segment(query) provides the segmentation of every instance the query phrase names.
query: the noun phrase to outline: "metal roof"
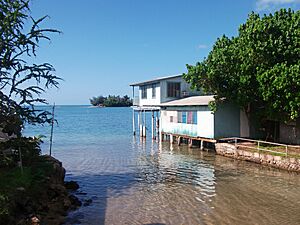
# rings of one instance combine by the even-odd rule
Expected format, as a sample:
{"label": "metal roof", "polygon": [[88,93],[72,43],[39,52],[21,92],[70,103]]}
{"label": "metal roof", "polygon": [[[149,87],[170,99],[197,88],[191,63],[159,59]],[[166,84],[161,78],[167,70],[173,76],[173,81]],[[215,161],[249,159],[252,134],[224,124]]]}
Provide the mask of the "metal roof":
{"label": "metal roof", "polygon": [[130,84],[130,86],[139,86],[149,84],[158,82],[158,81],[170,79],[180,77],[183,75],[181,74],[179,75],[174,75],[162,77],[156,78],[154,79],[141,82],[138,82]]}
{"label": "metal roof", "polygon": [[215,100],[213,95],[207,95],[205,96],[194,96],[181,99],[167,102],[165,103],[160,104],[160,106],[197,106],[201,105],[203,106],[208,105],[210,101],[214,101]]}

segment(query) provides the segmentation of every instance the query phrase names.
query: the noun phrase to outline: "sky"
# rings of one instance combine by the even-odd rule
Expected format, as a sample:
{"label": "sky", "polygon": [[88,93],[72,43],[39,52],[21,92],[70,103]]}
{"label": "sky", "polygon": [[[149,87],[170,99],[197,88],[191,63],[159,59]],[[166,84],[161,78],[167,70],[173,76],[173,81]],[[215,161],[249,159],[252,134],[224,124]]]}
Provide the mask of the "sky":
{"label": "sky", "polygon": [[64,79],[60,84],[60,88],[48,90],[44,97],[48,99],[50,104],[55,103],[61,105],[89,104],[89,98],[101,95],[131,95],[132,89],[128,84],[164,76],[186,73],[186,64],[193,65],[207,56],[217,38],[224,34],[229,37],[236,36],[239,25],[245,22],[249,13],[253,11],[262,15],[272,13],[281,8],[291,8],[295,10],[300,10],[300,0],[31,0],[31,16],[37,19],[45,15],[50,16],[41,27],[54,28],[60,30],[61,34],[50,35],[51,41],[41,43],[36,57],[32,60],[37,63],[48,62],[52,64],[56,70],[55,74]]}

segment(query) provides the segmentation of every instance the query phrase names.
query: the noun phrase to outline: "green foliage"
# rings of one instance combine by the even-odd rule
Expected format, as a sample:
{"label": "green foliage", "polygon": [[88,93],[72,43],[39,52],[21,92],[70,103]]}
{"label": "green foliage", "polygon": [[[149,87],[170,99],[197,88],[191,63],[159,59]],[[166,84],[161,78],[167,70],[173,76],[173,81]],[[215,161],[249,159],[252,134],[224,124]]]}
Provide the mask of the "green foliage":
{"label": "green foliage", "polygon": [[8,198],[6,195],[0,194],[0,219],[6,217],[8,214],[9,213]]}
{"label": "green foliage", "polygon": [[[8,222],[10,217],[14,217],[16,212],[18,211],[18,201],[25,196],[36,199],[43,193],[46,186],[47,179],[53,172],[53,166],[46,159],[41,156],[37,158],[31,162],[30,166],[25,166],[22,173],[20,169],[16,167],[12,168],[0,168],[0,224],[13,224]],[[25,193],[17,191],[18,188],[23,188]]]}
{"label": "green foliage", "polygon": [[272,14],[261,17],[257,14],[251,13],[246,22],[240,26],[238,36],[230,38],[223,36],[217,40],[207,58],[193,66],[187,65],[188,73],[184,75],[185,79],[196,89],[203,89],[204,92],[216,95],[216,102],[225,101],[233,102],[245,110],[249,114],[255,114],[261,118],[284,121],[289,120],[293,120],[300,116],[300,17],[300,11],[295,12],[291,10],[282,9]]}
{"label": "green foliage", "polygon": [[37,138],[30,138],[23,137],[19,138],[13,138],[5,142],[0,142],[0,168],[3,167],[9,167],[16,166],[19,160],[19,150],[21,150],[21,154],[23,163],[24,166],[28,166],[32,164],[32,162],[36,160],[40,154],[41,150],[40,147],[41,139]]}
{"label": "green foliage", "polygon": [[132,105],[132,101],[129,96],[126,95],[122,97],[118,96],[110,95],[107,97],[105,97],[101,95],[101,96],[91,98],[90,101],[91,104],[95,106],[113,107],[127,107]]}
{"label": "green foliage", "polygon": [[51,87],[57,87],[60,78],[54,75],[54,69],[52,65],[48,63],[36,64],[29,64],[28,60],[33,59],[36,55],[38,47],[42,40],[50,40],[49,34],[58,32],[57,30],[40,28],[41,23],[48,17],[43,17],[36,20],[30,16],[29,0],[0,0],[0,11],[0,100],[0,127],[6,132],[20,134],[20,127],[24,122],[35,124],[48,122],[51,120],[50,113],[42,110],[37,110],[33,105],[37,103],[46,103],[46,100],[39,96],[46,90]]}

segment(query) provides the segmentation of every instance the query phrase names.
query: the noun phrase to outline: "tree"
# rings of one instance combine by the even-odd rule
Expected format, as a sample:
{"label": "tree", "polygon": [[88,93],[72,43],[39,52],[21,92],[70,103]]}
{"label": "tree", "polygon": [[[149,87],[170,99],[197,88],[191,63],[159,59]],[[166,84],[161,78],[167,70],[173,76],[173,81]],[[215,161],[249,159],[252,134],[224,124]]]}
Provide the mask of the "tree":
{"label": "tree", "polygon": [[207,58],[193,66],[187,65],[188,73],[184,74],[184,78],[196,89],[203,89],[206,93],[210,93],[216,95],[216,102],[225,101],[234,103],[242,108],[247,112],[248,116],[253,115],[261,119],[269,119],[279,121],[283,121],[294,120],[300,116],[300,11],[295,12],[290,9],[281,9],[281,10],[269,15],[260,16],[254,13],[250,14],[245,24],[242,24],[239,29],[239,33],[237,37],[228,38],[225,35],[217,40]]}
{"label": "tree", "polygon": [[[40,97],[45,90],[52,87],[58,87],[60,78],[54,75],[55,69],[50,63],[36,64],[27,63],[29,59],[33,59],[36,55],[39,45],[42,40],[50,40],[49,33],[60,33],[57,30],[40,28],[41,23],[48,17],[46,16],[36,20],[30,16],[29,0],[0,0],[0,99],[0,130],[10,133],[16,133],[20,134],[21,126],[25,123],[38,124],[42,124],[51,120],[49,112],[42,110],[37,110],[34,105],[38,103],[46,104],[46,100]],[[29,25],[31,25],[31,29],[26,29]],[[16,126],[11,126],[13,124]]]}
{"label": "tree", "polygon": [[115,107],[127,107],[132,105],[132,101],[128,95],[126,95],[122,97],[113,95],[109,95],[108,97],[105,97],[101,95],[97,97],[93,97],[90,99],[90,103],[95,106]]}

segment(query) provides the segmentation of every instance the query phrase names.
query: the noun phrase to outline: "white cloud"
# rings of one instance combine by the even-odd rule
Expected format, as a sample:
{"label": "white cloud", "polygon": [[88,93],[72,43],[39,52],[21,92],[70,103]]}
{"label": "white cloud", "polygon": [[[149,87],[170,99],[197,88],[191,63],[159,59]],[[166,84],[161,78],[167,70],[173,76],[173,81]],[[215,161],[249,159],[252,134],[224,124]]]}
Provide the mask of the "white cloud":
{"label": "white cloud", "polygon": [[197,47],[197,49],[206,49],[208,46],[204,44],[199,44]]}
{"label": "white cloud", "polygon": [[268,9],[274,6],[278,6],[286,4],[289,4],[300,3],[300,0],[257,0],[256,3],[256,7],[258,11],[260,11]]}

